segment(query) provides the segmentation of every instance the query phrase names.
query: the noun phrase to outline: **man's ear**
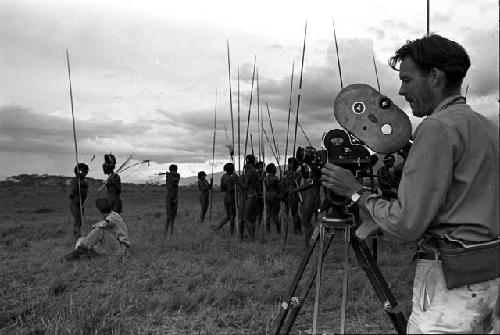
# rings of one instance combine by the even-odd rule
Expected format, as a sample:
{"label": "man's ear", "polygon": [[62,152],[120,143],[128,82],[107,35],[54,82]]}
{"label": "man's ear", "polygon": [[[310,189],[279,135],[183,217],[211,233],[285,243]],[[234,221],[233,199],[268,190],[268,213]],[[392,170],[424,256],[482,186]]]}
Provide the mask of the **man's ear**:
{"label": "man's ear", "polygon": [[446,75],[443,71],[435,67],[430,70],[429,75],[433,88],[442,87],[442,88],[446,87]]}

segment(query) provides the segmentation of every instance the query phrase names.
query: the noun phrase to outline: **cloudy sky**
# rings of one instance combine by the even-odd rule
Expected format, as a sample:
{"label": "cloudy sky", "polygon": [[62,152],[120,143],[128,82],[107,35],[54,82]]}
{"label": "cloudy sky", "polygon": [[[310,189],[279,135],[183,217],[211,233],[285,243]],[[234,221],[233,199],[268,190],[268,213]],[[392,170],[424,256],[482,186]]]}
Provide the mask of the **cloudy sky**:
{"label": "cloudy sky", "polygon": [[[201,169],[211,172],[214,112],[217,108],[216,156],[214,168],[217,172],[228,159],[224,126],[231,143],[231,123],[229,105],[229,85],[226,43],[230,45],[234,119],[237,119],[237,72],[240,71],[240,110],[242,141],[244,146],[254,58],[258,69],[260,102],[266,131],[271,135],[265,103],[269,105],[276,139],[283,155],[285,145],[292,64],[295,64],[293,107],[295,111],[305,24],[307,19],[307,32],[300,120],[313,145],[319,146],[322,133],[337,126],[333,117],[333,101],[340,87],[333,36],[333,19],[336,27],[344,85],[363,82],[375,87],[376,79],[372,61],[372,50],[375,55],[382,91],[409,113],[408,105],[396,95],[399,85],[398,75],[387,66],[387,59],[408,39],[420,38],[426,31],[426,1],[381,1],[361,0],[339,1],[166,1],[0,0],[0,177],[26,173],[71,175],[75,161],[68,77],[65,50],[69,50],[73,90],[76,131],[80,161],[90,163],[92,177],[103,178],[101,167],[104,153],[115,153],[119,164],[133,153],[136,161],[151,159],[151,166],[140,165],[123,173],[126,181],[154,180],[154,174],[166,169],[170,163],[178,163],[182,176],[194,175]],[[464,45],[471,58],[472,66],[465,81],[469,104],[498,123],[499,59],[498,1],[494,0],[431,0],[430,31],[444,35]],[[253,135],[254,151],[258,152],[257,99],[254,88],[250,131]],[[308,144],[299,130],[298,145]],[[270,150],[266,141],[266,156]]]}

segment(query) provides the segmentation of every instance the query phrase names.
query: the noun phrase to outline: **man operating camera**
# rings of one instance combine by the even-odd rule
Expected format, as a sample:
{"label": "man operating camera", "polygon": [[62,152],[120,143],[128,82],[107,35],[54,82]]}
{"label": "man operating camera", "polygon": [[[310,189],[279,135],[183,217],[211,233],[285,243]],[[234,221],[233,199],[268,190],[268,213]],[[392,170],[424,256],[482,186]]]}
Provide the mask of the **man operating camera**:
{"label": "man operating camera", "polygon": [[414,116],[424,118],[414,133],[414,141],[403,169],[397,199],[386,200],[379,195],[372,194],[358,182],[350,171],[328,163],[322,170],[321,185],[358,203],[363,223],[356,233],[359,238],[364,238],[363,232],[379,230],[385,238],[400,241],[418,241],[417,262],[413,290],[413,309],[408,321],[408,333],[486,333],[491,331],[495,317],[493,311],[498,296],[499,282],[498,256],[499,252],[499,169],[498,126],[480,114],[473,111],[461,94],[462,83],[471,62],[464,48],[455,42],[435,34],[408,42],[399,49],[389,61],[390,66],[399,72],[401,87],[399,92],[409,104]]}

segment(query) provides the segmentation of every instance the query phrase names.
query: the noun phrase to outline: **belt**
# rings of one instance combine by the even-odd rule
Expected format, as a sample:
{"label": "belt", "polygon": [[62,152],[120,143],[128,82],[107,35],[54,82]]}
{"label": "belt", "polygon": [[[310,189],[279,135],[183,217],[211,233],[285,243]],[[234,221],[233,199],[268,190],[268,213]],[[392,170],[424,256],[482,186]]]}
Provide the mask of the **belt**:
{"label": "belt", "polygon": [[441,255],[438,253],[431,251],[417,251],[415,255],[415,258],[419,259],[430,260],[441,260]]}

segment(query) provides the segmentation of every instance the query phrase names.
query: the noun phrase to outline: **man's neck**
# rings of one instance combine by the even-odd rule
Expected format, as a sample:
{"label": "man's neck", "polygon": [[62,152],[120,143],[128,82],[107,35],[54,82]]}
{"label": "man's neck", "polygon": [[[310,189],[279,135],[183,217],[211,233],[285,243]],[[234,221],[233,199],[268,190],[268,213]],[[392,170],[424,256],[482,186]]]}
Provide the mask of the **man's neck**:
{"label": "man's neck", "polygon": [[451,98],[462,95],[461,94],[461,92],[460,88],[455,88],[457,89],[441,89],[435,96],[434,102],[435,100],[435,102],[433,110],[431,114],[435,112],[435,111],[440,109],[438,108],[443,105]]}

